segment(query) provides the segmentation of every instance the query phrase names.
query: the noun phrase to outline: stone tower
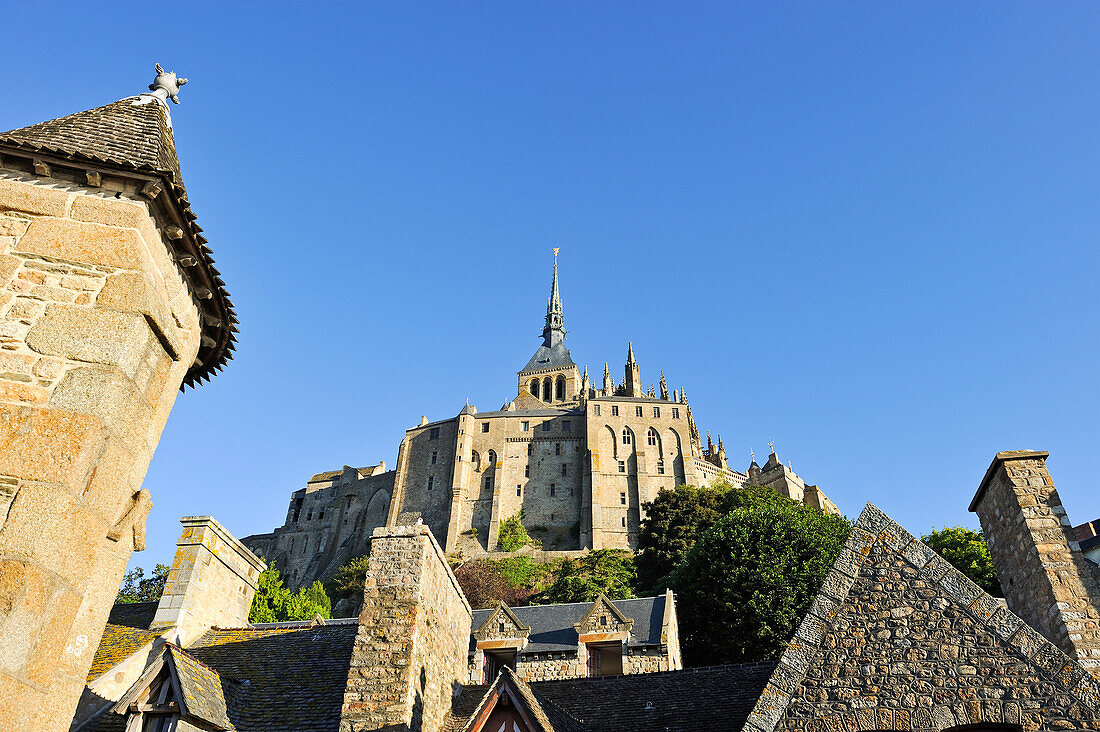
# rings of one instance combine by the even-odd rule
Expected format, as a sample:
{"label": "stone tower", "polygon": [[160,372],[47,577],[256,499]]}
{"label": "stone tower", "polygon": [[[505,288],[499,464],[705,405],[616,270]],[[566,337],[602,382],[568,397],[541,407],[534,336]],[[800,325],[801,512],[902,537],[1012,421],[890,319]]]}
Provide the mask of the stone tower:
{"label": "stone tower", "polygon": [[1095,575],[1096,567],[1081,554],[1072,534],[1072,527],[1045,464],[1048,453],[1035,451],[999,452],[986,472],[969,509],[977,513],[998,572],[1009,608],[1067,654],[1076,658],[1096,676],[1100,666],[1100,593]]}
{"label": "stone tower", "polygon": [[628,343],[628,354],[625,366],[625,382],[624,396],[637,397],[645,396],[644,395],[640,377],[640,370],[633,353],[632,347],[632,343]]}
{"label": "stone tower", "polygon": [[529,394],[547,404],[574,401],[578,398],[580,390],[580,375],[564,342],[566,333],[564,327],[563,306],[558,287],[557,254],[555,250],[551,291],[548,301],[544,328],[542,332],[543,342],[524,368],[518,372],[518,395]]}
{"label": "stone tower", "polygon": [[185,81],[159,70],[151,92],[91,110],[0,134],[0,419],[0,716],[7,730],[67,730],[131,552],[144,549],[144,524],[152,499],[140,485],[180,386],[197,384],[224,366],[233,347],[236,318],[182,184],[167,104]]}

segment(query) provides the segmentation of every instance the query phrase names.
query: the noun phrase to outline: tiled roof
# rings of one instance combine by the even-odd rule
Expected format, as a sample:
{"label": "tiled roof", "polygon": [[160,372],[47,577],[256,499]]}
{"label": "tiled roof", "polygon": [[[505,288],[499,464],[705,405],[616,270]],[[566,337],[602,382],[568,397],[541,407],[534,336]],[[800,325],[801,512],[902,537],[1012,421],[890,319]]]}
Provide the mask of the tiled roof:
{"label": "tiled roof", "polygon": [[228,729],[233,726],[228,718],[223,683],[218,673],[186,652],[175,646],[168,646],[175,667],[181,691],[188,714],[223,729]]}
{"label": "tiled roof", "polygon": [[635,732],[669,732],[703,730],[740,730],[775,667],[775,662],[763,663],[710,667],[645,674],[537,682],[530,685],[537,698],[547,701],[584,724],[584,729],[599,732],[615,730],[631,730]]}
{"label": "tiled roof", "polygon": [[157,637],[162,631],[152,631],[148,629],[156,610],[158,602],[117,604],[113,607],[87,678],[88,683],[128,657],[143,646]]}
{"label": "tiled roof", "polygon": [[559,342],[551,346],[541,345],[536,351],[520,374],[525,374],[529,372],[555,368],[563,368],[575,365],[564,343]]}
{"label": "tiled roof", "polygon": [[34,153],[129,173],[153,175],[162,179],[183,225],[190,235],[171,241],[170,245],[178,256],[198,259],[197,266],[181,268],[184,278],[201,303],[204,341],[196,362],[186,374],[183,384],[193,386],[225,366],[235,348],[237,324],[233,306],[193,213],[182,180],[168,113],[164,105],[149,97],[129,97],[94,109],[0,133],[0,148],[25,153]]}
{"label": "tiled roof", "polygon": [[582,732],[585,728],[582,724],[549,700],[536,693],[509,668],[504,667],[492,685],[465,686],[452,705],[452,709],[443,726],[444,732],[461,732],[488,701],[493,691],[505,684],[511,686],[535,722],[546,732]]}
{"label": "tiled roof", "polygon": [[[570,603],[566,604],[541,605],[511,608],[517,618],[531,629],[525,653],[568,651],[576,649],[578,640],[574,625],[580,622],[593,603]],[[628,646],[659,646],[666,599],[664,595],[654,597],[612,601],[613,605],[627,617],[634,620]],[[494,609],[473,610],[472,628],[479,629]],[[471,651],[475,647],[471,637]]]}

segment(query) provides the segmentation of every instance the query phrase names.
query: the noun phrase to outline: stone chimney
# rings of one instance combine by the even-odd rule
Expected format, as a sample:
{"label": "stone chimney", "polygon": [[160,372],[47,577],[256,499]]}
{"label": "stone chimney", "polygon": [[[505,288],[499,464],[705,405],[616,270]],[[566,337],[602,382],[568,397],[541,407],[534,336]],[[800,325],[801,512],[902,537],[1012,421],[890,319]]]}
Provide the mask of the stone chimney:
{"label": "stone chimney", "polygon": [[472,612],[440,547],[426,525],[416,524],[377,528],[373,533],[357,634],[344,699],[340,731],[440,729],[451,706],[453,694],[468,675],[467,661]]}
{"label": "stone chimney", "polygon": [[1076,658],[1095,675],[1100,674],[1100,594],[1092,565],[1080,552],[1071,525],[1045,464],[1048,453],[1037,451],[998,452],[986,473],[969,508],[978,514],[1009,608],[1070,656]]}
{"label": "stone chimney", "polygon": [[248,615],[264,563],[211,516],[181,518],[183,530],[168,578],[152,624],[152,628],[176,626],[186,644],[211,627],[242,627],[247,625]]}

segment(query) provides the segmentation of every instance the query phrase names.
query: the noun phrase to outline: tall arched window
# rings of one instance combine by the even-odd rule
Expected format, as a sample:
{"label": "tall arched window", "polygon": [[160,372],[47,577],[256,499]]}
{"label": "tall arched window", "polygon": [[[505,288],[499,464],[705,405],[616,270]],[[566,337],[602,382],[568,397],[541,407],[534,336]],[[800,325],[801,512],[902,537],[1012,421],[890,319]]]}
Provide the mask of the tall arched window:
{"label": "tall arched window", "polygon": [[647,433],[647,444],[650,446],[656,446],[658,443],[658,435],[655,429],[651,427]]}
{"label": "tall arched window", "polygon": [[633,444],[633,435],[628,427],[624,427],[622,431],[622,443],[625,445]]}
{"label": "tall arched window", "polygon": [[489,450],[487,455],[488,461],[486,466],[486,470],[492,470],[496,467],[497,457],[495,451]]}
{"label": "tall arched window", "polygon": [[543,395],[542,400],[546,402],[551,402],[551,380],[548,376],[543,379],[542,391],[543,389]]}
{"label": "tall arched window", "polygon": [[529,387],[530,393],[537,398],[539,394],[539,382],[537,378],[530,381]]}
{"label": "tall arched window", "polygon": [[566,382],[563,375],[558,375],[555,384],[555,397],[557,401],[564,401],[565,397],[565,388]]}

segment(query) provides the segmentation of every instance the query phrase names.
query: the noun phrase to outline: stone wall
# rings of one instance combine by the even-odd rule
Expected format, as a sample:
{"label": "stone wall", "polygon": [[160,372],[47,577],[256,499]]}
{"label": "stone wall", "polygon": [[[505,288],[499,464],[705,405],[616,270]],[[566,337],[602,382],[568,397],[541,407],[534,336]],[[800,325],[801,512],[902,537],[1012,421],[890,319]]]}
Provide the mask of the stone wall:
{"label": "stone wall", "polygon": [[1046,452],[1017,451],[999,453],[988,470],[970,507],[978,515],[1010,608],[1065,652],[1074,656],[1095,674],[1100,673],[1100,594],[1093,566],[1081,553],[1072,532],[1072,526],[1045,465]]}
{"label": "stone wall", "polygon": [[144,520],[152,502],[140,485],[181,383],[198,352],[200,335],[197,309],[144,198],[105,174],[99,188],[87,188],[14,173],[0,173],[0,487],[0,639],[0,717],[17,729],[65,729],[72,714],[132,549],[143,549]]}
{"label": "stone wall", "polygon": [[188,643],[213,626],[228,628],[246,626],[255,591],[264,565],[259,559],[212,517],[182,517],[183,530],[152,625],[153,628],[174,626],[178,629],[183,643]]}
{"label": "stone wall", "polygon": [[468,676],[467,661],[472,613],[438,543],[424,524],[377,529],[373,536],[358,631],[346,690],[340,732],[364,732],[368,730],[438,730],[451,707],[452,695]]}

